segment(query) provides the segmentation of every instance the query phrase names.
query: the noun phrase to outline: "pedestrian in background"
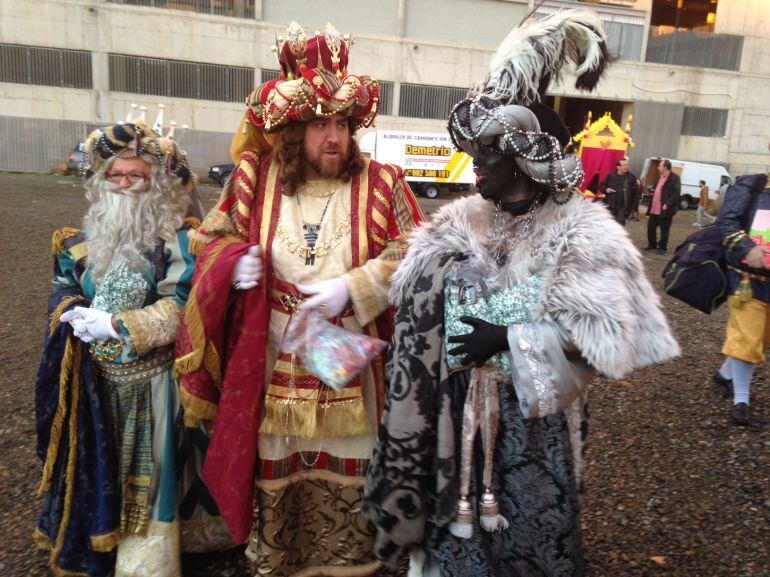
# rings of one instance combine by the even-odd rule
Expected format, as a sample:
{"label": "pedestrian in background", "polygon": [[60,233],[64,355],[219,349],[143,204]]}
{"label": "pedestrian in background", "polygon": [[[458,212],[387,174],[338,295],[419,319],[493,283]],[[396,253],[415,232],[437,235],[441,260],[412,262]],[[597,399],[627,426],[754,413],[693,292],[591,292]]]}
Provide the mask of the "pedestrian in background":
{"label": "pedestrian in background", "polygon": [[[647,213],[648,217],[648,244],[643,250],[650,251],[654,250],[659,254],[665,254],[667,248],[669,233],[673,217],[678,209],[681,190],[681,181],[679,176],[671,170],[672,166],[670,160],[662,159],[658,166],[659,175]],[[657,238],[657,231],[660,227],[660,239]]]}
{"label": "pedestrian in background", "polygon": [[599,186],[599,192],[605,194],[607,206],[615,219],[620,224],[625,225],[628,202],[628,198],[631,193],[635,183],[635,176],[629,172],[628,158],[622,158],[617,161],[615,170],[608,174]]}
{"label": "pedestrian in background", "polygon": [[[634,177],[633,184],[629,189],[627,202],[626,219],[632,221],[639,221],[638,207],[641,200],[642,188],[641,180]],[[633,176],[633,173],[628,172]]]}
{"label": "pedestrian in background", "polygon": [[699,197],[699,202],[697,207],[696,222],[692,225],[698,227],[703,227],[703,218],[704,216],[710,221],[710,225],[714,223],[716,219],[715,217],[706,212],[709,202],[709,188],[704,180],[699,181],[700,188]]}

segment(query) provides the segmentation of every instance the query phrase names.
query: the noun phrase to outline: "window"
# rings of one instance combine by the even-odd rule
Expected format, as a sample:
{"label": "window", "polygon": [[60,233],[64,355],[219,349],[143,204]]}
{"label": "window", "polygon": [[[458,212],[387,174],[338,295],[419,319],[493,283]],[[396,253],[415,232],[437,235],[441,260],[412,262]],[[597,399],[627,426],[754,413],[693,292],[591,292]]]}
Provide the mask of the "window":
{"label": "window", "polygon": [[281,70],[269,69],[261,69],[261,83],[265,83],[271,80],[279,78],[281,75]]}
{"label": "window", "polygon": [[394,83],[390,81],[385,81],[379,80],[380,88],[380,104],[379,115],[393,115],[393,105]]}
{"label": "window", "polygon": [[637,61],[641,60],[642,43],[644,36],[644,23],[636,24],[606,20],[602,22],[607,36],[607,44],[609,53],[620,60],[633,61]]}
{"label": "window", "polygon": [[730,70],[739,71],[743,45],[743,37],[725,34],[716,34],[685,30],[673,30],[669,28],[650,26],[646,57],[646,62]]}
{"label": "window", "polygon": [[713,137],[725,137],[726,131],[728,110],[699,107],[684,107],[684,112],[681,131],[682,135]]}
{"label": "window", "polygon": [[0,82],[87,89],[92,88],[91,52],[86,51],[72,50],[31,46],[11,44],[0,44]]}
{"label": "window", "polygon": [[254,4],[254,0],[106,0],[112,3],[159,8],[192,11],[200,13],[252,19],[255,17]]}
{"label": "window", "polygon": [[466,88],[459,88],[402,83],[400,96],[399,111],[400,116],[417,118],[434,119],[446,119],[454,105],[465,97],[468,91]]}
{"label": "window", "polygon": [[252,68],[219,65],[114,54],[109,54],[110,91],[157,95],[171,97],[231,102],[242,102],[252,89],[254,73]]}

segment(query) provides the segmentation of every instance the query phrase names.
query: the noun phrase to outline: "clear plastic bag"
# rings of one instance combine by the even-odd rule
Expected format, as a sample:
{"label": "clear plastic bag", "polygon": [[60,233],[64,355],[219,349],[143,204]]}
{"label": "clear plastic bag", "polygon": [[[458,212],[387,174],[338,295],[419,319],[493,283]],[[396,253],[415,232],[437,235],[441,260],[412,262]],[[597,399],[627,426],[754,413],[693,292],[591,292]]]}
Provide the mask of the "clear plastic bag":
{"label": "clear plastic bag", "polygon": [[282,352],[297,355],[308,371],[336,390],[344,388],[347,383],[364,369],[369,362],[387,346],[386,342],[379,339],[351,332],[328,321],[316,310],[293,316],[285,332],[281,346]]}

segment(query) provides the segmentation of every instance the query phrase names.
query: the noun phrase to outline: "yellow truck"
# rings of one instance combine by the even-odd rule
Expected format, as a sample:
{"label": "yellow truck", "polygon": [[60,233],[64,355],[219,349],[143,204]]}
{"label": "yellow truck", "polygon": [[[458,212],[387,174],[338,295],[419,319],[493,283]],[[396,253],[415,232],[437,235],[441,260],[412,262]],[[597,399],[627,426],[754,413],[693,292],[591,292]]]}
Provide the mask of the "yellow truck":
{"label": "yellow truck", "polygon": [[415,192],[429,198],[437,198],[441,193],[454,192],[467,192],[475,181],[472,160],[467,154],[455,150],[447,133],[431,133],[400,131],[374,130],[363,134],[359,141],[359,145],[363,153],[381,163],[396,164],[404,169],[407,181]]}

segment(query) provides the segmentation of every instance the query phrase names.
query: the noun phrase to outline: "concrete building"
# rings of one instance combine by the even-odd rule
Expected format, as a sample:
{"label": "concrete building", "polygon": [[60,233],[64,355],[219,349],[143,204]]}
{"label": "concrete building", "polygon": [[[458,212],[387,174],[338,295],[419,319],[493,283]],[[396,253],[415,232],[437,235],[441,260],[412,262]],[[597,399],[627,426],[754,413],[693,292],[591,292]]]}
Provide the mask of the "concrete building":
{"label": "concrete building", "polygon": [[578,93],[568,75],[551,89],[552,103],[575,133],[590,109],[595,117],[610,110],[619,122],[633,112],[635,119],[632,134],[638,146],[630,151],[632,169],[638,171],[645,157],[659,156],[724,164],[732,174],[770,170],[769,134],[770,113],[764,99],[770,92],[770,3],[765,0],[698,0],[707,7],[702,19],[687,10],[687,1],[672,4],[685,8],[672,17],[666,0],[388,0],[319,2],[312,0],[1,0],[0,5],[0,170],[43,171],[56,167],[93,126],[124,119],[132,102],[147,107],[147,122],[154,122],[158,102],[165,105],[164,118],[191,127],[179,136],[197,172],[205,174],[208,165],[227,162],[230,137],[243,113],[243,100],[252,87],[275,74],[278,64],[270,47],[293,18],[312,32],[330,20],[340,31],[353,33],[358,39],[351,56],[351,71],[368,73],[383,82],[383,108],[378,128],[443,131],[449,107],[463,96],[467,88],[485,76],[490,55],[509,30],[536,6],[535,18],[569,6],[594,9],[606,25],[611,51],[619,57],[594,94]]}

